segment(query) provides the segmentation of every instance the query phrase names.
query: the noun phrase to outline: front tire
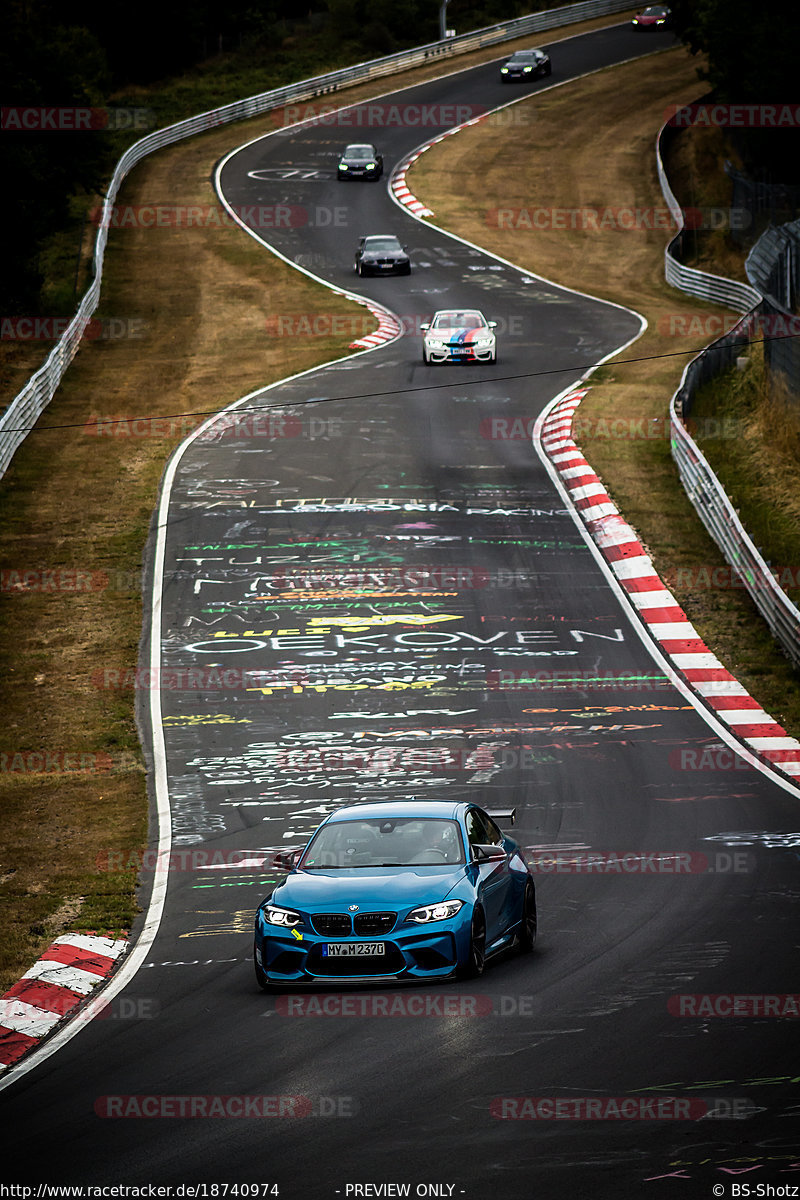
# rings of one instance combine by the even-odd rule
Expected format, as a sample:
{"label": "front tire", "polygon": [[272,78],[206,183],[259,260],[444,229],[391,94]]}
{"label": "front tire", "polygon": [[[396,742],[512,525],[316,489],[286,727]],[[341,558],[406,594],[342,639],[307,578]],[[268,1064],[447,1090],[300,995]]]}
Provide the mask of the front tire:
{"label": "front tire", "polygon": [[480,977],[484,974],[486,961],[486,927],[484,915],[481,909],[477,908],[473,912],[468,960],[458,974],[463,978],[475,979]]}

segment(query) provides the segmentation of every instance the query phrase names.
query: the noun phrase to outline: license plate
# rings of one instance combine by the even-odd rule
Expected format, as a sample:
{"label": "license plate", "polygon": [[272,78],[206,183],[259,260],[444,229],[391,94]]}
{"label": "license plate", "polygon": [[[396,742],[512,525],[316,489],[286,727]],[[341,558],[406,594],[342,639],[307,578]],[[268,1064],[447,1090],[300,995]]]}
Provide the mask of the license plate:
{"label": "license plate", "polygon": [[322,944],[322,957],[365,956],[385,956],[385,943],[344,942],[346,943]]}
{"label": "license plate", "polygon": [[467,355],[473,352],[469,348],[451,348],[451,354],[455,356],[460,355]]}

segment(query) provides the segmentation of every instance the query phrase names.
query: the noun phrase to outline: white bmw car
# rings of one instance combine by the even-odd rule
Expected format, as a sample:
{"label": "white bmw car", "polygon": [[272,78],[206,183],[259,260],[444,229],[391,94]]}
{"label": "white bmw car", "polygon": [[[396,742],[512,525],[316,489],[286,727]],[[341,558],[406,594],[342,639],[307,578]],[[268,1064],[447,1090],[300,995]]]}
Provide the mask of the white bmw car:
{"label": "white bmw car", "polygon": [[479,310],[441,310],[436,312],[430,322],[420,325],[423,332],[423,360],[426,364],[450,361],[476,361],[494,363],[497,357],[495,330],[496,322],[487,320]]}

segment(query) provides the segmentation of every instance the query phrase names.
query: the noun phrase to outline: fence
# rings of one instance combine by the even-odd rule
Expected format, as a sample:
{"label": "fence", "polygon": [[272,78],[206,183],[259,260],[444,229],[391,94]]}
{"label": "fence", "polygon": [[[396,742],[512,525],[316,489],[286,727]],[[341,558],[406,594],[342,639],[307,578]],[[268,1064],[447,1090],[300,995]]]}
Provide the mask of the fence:
{"label": "fence", "polygon": [[747,277],[763,295],[761,328],[764,332],[764,351],[770,387],[790,397],[795,403],[800,404],[800,317],[797,312],[800,295],[800,220],[775,228],[769,227],[754,246],[745,263]]}
{"label": "fence", "polygon": [[[676,131],[667,124],[659,132],[656,144],[657,166],[662,192],[680,231],[665,250],[665,273],[668,283],[692,295],[748,312],[738,324],[688,364],[670,405],[671,447],[683,486],[703,524],[741,580],[777,641],[796,667],[800,668],[800,612],[775,580],[768,565],[745,530],[727,494],[683,422],[691,410],[692,399],[700,387],[732,366],[754,337],[760,337],[764,319],[769,316],[770,304],[754,287],[685,267],[678,261],[684,224],[682,211],[669,186],[663,164],[662,150]],[[753,259],[753,269],[747,273],[752,282],[765,272],[772,279],[769,254],[766,244],[757,255],[758,243],[747,262]],[[784,343],[798,349],[797,340]]]}
{"label": "fence", "polygon": [[54,396],[66,370],[78,350],[84,332],[99,302],[105,248],[114,204],[121,184],[134,166],[154,151],[215,127],[255,116],[295,101],[311,99],[422,64],[437,58],[451,58],[461,53],[595,17],[609,15],[630,8],[630,0],[583,0],[583,2],[541,12],[346,68],[242,100],[158,130],[133,144],[121,157],[112,176],[105,199],[94,249],[94,278],[67,329],[42,366],[30,379],[0,418],[0,478],[5,474],[14,454]]}
{"label": "fence", "polygon": [[752,179],[738,172],[729,161],[724,168],[732,184],[731,208],[735,211],[749,213],[750,220],[745,227],[730,228],[730,236],[738,245],[752,244],[756,236],[768,225],[775,225],[794,220],[800,216],[800,185],[792,185]]}

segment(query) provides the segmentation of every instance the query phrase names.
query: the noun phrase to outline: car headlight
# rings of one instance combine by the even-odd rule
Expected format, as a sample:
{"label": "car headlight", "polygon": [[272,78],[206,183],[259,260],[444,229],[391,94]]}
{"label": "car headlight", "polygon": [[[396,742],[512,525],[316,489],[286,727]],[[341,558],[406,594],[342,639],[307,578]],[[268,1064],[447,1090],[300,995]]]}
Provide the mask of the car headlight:
{"label": "car headlight", "polygon": [[339,170],[346,171],[349,169],[348,165],[346,164],[340,164],[339,166]]}
{"label": "car headlight", "polygon": [[502,67],[501,70],[501,74],[507,74],[508,72],[508,68],[506,67]]}
{"label": "car headlight", "polygon": [[272,904],[263,904],[262,911],[267,922],[274,925],[290,928],[300,925],[304,922],[301,915],[293,910],[286,909]]}
{"label": "car headlight", "polygon": [[422,906],[413,910],[409,914],[407,919],[416,923],[426,923],[445,920],[449,919],[456,915],[463,905],[463,901],[453,899],[434,904]]}
{"label": "car headlight", "polygon": [[444,341],[440,338],[428,337],[425,340],[427,345],[431,348],[437,349],[441,349],[444,345]]}
{"label": "car headlight", "polygon": [[489,346],[493,343],[494,339],[492,336],[485,336],[480,338],[477,338],[473,344],[477,347],[484,347]]}
{"label": "car headlight", "polygon": [[367,170],[371,170],[375,169],[377,164],[375,163],[368,163],[367,162],[366,167]]}

